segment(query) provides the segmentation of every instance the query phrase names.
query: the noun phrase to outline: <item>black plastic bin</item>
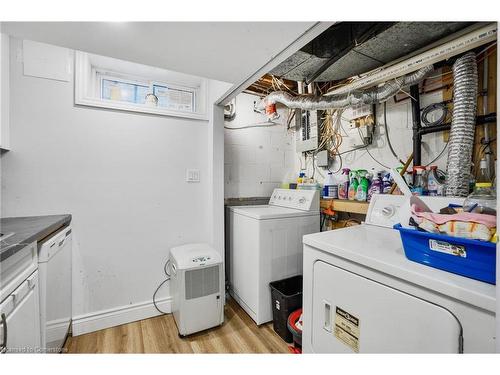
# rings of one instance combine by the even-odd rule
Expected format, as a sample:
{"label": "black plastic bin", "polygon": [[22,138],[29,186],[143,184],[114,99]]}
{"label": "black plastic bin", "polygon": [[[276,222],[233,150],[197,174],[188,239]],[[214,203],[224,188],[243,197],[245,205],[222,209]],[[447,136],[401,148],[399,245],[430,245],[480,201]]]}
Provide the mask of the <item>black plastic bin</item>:
{"label": "black plastic bin", "polygon": [[301,275],[285,279],[276,281],[270,283],[271,291],[271,299],[273,315],[273,327],[276,333],[285,341],[289,343],[293,342],[293,337],[287,326],[287,321],[290,314],[294,311],[302,307],[302,293],[303,287]]}

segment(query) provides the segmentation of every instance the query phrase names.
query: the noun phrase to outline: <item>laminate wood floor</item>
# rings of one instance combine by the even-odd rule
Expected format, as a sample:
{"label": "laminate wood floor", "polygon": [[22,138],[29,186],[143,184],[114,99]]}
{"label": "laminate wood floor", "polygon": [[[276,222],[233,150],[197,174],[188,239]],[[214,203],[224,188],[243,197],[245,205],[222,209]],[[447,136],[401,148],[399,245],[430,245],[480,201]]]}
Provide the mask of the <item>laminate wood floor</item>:
{"label": "laminate wood floor", "polygon": [[225,305],[225,321],[222,326],[183,338],[179,337],[173,316],[169,314],[139,321],[87,334],[68,338],[65,347],[67,353],[288,353],[288,345],[273,331],[272,322],[258,327],[253,321],[235,301],[230,298]]}

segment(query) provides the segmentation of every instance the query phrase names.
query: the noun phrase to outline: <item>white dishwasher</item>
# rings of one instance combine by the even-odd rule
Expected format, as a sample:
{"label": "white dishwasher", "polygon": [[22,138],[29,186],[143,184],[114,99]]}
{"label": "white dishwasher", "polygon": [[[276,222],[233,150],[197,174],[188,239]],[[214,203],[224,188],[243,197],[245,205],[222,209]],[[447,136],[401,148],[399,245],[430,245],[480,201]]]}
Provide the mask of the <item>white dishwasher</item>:
{"label": "white dishwasher", "polygon": [[41,345],[42,351],[48,353],[59,353],[61,350],[70,328],[72,312],[72,230],[69,226],[58,231],[58,232],[39,244],[38,251],[38,264],[40,287],[40,311]]}
{"label": "white dishwasher", "polygon": [[36,243],[33,242],[0,263],[0,353],[38,353],[40,348],[39,290],[37,263],[37,252]]}

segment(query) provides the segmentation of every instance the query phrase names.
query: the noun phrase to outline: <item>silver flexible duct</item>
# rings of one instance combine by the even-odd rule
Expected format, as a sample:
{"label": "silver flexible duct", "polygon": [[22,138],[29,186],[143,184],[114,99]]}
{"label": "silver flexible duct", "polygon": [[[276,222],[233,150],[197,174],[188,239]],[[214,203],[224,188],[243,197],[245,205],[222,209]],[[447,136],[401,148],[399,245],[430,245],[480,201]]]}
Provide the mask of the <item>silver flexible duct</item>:
{"label": "silver flexible duct", "polygon": [[453,68],[454,88],[453,86],[454,104],[452,121],[449,140],[447,168],[446,196],[467,196],[469,192],[469,184],[472,154],[474,141],[477,105],[478,79],[476,56],[472,51],[461,57],[454,63]]}
{"label": "silver flexible duct", "polygon": [[415,72],[384,83],[384,85],[364,90],[358,90],[346,93],[335,95],[309,96],[303,95],[295,96],[283,91],[279,91],[273,92],[267,96],[257,105],[256,109],[260,111],[264,110],[266,106],[277,103],[281,103],[290,108],[306,110],[323,110],[341,108],[359,104],[374,104],[384,102],[397,93],[404,87],[412,85],[422,80],[429,72],[433,70],[433,66],[429,65]]}

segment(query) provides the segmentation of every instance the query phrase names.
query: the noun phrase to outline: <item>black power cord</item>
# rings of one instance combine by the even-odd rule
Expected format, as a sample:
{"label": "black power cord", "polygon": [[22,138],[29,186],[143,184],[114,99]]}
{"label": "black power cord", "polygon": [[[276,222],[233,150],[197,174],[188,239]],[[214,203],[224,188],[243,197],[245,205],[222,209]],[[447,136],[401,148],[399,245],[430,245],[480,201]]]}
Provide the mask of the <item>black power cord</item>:
{"label": "black power cord", "polygon": [[431,161],[424,166],[426,167],[430,165],[431,165],[439,159],[441,158],[441,157],[444,153],[447,148],[449,142],[446,142],[446,143],[440,153]]}
{"label": "black power cord", "polygon": [[[422,123],[427,127],[437,126],[443,124],[447,117],[448,113],[448,108],[445,102],[441,103],[434,103],[426,107],[422,110],[421,119]],[[430,121],[428,118],[429,114],[436,111],[441,111],[439,118],[434,121]]]}
{"label": "black power cord", "polygon": [[166,261],[166,262],[164,265],[164,272],[167,277],[164,281],[161,282],[153,294],[153,303],[158,312],[159,312],[162,314],[167,314],[167,312],[162,311],[158,306],[156,302],[156,296],[161,287],[167,282],[171,279],[171,274],[169,274],[168,270],[167,270],[170,263],[170,259]]}
{"label": "black power cord", "polygon": [[[384,124],[385,134],[389,148],[394,157],[401,163],[404,164],[404,163],[398,156],[393,148],[392,144],[390,140],[387,122],[387,112],[386,108],[387,106],[387,102],[385,102],[383,103],[384,107]],[[379,163],[379,164],[383,165],[380,163]],[[373,155],[372,158],[373,160]]]}

